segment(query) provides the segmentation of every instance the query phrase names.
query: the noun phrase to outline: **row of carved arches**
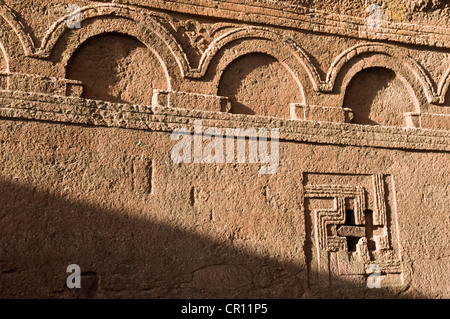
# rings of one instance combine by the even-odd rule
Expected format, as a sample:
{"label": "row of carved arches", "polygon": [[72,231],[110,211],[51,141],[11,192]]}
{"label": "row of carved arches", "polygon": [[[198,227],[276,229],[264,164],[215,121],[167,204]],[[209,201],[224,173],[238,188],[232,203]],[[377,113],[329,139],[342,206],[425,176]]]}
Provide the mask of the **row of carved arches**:
{"label": "row of carved arches", "polygon": [[198,64],[194,66],[166,25],[162,24],[160,14],[130,6],[105,4],[82,8],[84,26],[80,29],[67,29],[65,16],[59,19],[46,34],[39,48],[35,47],[23,29],[3,12],[1,42],[15,48],[14,52],[8,51],[8,46],[0,46],[4,55],[0,65],[4,70],[14,72],[26,72],[20,68],[25,57],[50,60],[57,65],[54,76],[83,81],[84,91],[83,96],[89,98],[140,104],[150,104],[153,89],[200,93],[211,95],[228,96],[232,102],[231,113],[238,113],[290,117],[289,103],[296,103],[332,107],[351,108],[355,115],[354,122],[364,124],[403,125],[403,113],[425,111],[431,104],[449,105],[450,68],[436,85],[423,67],[401,49],[391,45],[364,43],[347,49],[334,60],[325,76],[321,74],[307,52],[291,39],[274,30],[256,26],[229,27],[211,42],[204,52]]}

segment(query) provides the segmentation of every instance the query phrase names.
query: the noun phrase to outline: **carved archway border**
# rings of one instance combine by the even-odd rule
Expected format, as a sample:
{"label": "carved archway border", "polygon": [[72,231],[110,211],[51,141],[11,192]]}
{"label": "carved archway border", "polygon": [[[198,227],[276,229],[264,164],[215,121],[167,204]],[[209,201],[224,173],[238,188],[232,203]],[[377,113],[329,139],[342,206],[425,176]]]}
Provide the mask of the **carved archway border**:
{"label": "carved archway border", "polygon": [[67,67],[75,53],[85,42],[94,37],[109,34],[121,34],[135,38],[145,45],[153,54],[157,59],[163,70],[165,75],[168,90],[176,89],[179,85],[180,79],[182,77],[181,70],[175,58],[165,44],[149,30],[143,29],[142,26],[136,26],[135,21],[123,20],[118,23],[112,23],[106,16],[101,19],[96,20],[91,24],[84,25],[82,32],[78,30],[72,32],[80,34],[73,36],[76,41],[67,46],[62,54],[62,58],[60,64],[67,73]]}
{"label": "carved archway border", "polygon": [[414,103],[414,105],[410,112],[420,112],[427,104],[427,97],[423,92],[419,82],[418,84],[415,77],[409,73],[409,69],[402,65],[394,63],[389,57],[377,53],[371,54],[369,54],[362,56],[358,59],[353,60],[352,63],[347,64],[346,73],[343,72],[337,77],[336,82],[340,89],[339,100],[339,105],[344,106],[344,101],[348,86],[353,78],[360,72],[367,69],[376,68],[382,68],[391,70],[395,72],[399,79],[403,84]]}
{"label": "carved archway border", "polygon": [[[289,72],[299,87],[303,101],[309,100],[308,95],[319,90],[320,81],[320,77],[308,54],[296,43],[291,39],[283,36],[274,31],[260,27],[244,27],[232,30],[226,33],[212,42],[203,55],[198,68],[192,70],[186,75],[192,78],[201,78],[209,74],[212,79],[212,86],[218,90],[223,74],[227,67],[234,61],[242,56],[254,53],[262,53],[273,57],[281,63]],[[224,50],[227,48],[232,48],[232,50]]]}
{"label": "carved archway border", "polygon": [[[3,35],[7,37],[9,41],[17,41],[20,43],[19,47],[22,47],[24,55],[28,56],[32,55],[35,49],[31,36],[25,31],[25,27],[23,25],[19,20],[16,14],[7,5],[0,1],[0,17],[2,21],[3,19],[3,24],[7,24],[9,26],[6,28],[2,27],[0,21],[0,28],[2,31]],[[15,34],[15,36],[10,36],[11,32]],[[7,30],[8,27],[11,30]]]}
{"label": "carved archway border", "polygon": [[[117,19],[121,19],[121,23],[114,23],[108,27],[105,23],[101,29],[104,33],[111,32],[115,32],[127,34],[135,37],[152,49],[150,44],[158,43],[157,48],[163,48],[164,52],[158,54],[159,58],[163,59],[163,55],[168,70],[172,70],[175,75],[174,69],[178,68],[177,79],[183,78],[185,71],[190,69],[188,60],[180,45],[170,33],[158,20],[165,16],[149,10],[131,6],[115,4],[98,4],[83,7],[79,9],[84,23],[82,29],[69,29],[66,22],[70,15],[66,15],[58,19],[49,29],[46,33],[39,48],[35,47],[31,38],[24,30],[24,28],[15,17],[13,11],[5,5],[0,6],[0,16],[10,25],[21,45],[25,56],[47,59],[51,57],[53,50],[59,41],[66,32],[70,32],[72,41],[69,47],[65,48],[63,64],[66,65],[71,54],[88,38],[102,33],[98,32],[88,31],[89,23],[85,23],[90,20],[107,20],[111,18]],[[158,40],[150,40],[151,36]],[[157,50],[152,50],[155,54]],[[85,33],[88,35],[81,35]]]}
{"label": "carved archway border", "polygon": [[[438,104],[443,104],[445,99],[445,95],[450,85],[450,67],[446,72],[437,88],[423,67],[407,53],[391,45],[364,43],[352,47],[346,50],[337,57],[332,64],[327,74],[326,80],[321,84],[321,91],[326,92],[331,92],[337,89],[338,83],[337,79],[341,76],[344,69],[364,57],[373,56],[382,56],[385,62],[371,67],[378,66],[393,70],[405,79],[414,90],[414,94],[418,100],[422,100],[424,95],[425,99],[421,104],[431,103]],[[345,81],[339,88],[344,92],[349,81]],[[346,78],[351,77],[363,69],[361,69],[349,75],[345,75]],[[370,67],[366,64],[366,68]]]}

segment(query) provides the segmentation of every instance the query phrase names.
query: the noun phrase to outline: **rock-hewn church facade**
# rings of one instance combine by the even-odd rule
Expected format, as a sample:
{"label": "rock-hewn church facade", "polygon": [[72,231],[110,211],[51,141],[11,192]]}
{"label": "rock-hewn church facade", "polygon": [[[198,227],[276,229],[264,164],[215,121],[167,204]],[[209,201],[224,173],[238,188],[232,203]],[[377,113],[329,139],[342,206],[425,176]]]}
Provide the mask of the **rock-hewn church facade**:
{"label": "rock-hewn church facade", "polygon": [[[337,1],[293,1],[189,0],[167,1],[135,0],[126,1],[48,0],[32,1],[0,0],[0,298],[320,298],[324,297],[373,298],[449,298],[450,88],[450,9],[444,1],[356,1],[336,7]],[[213,161],[174,162],[170,154],[178,141],[172,138],[174,130],[182,130],[193,137],[208,130],[242,129],[246,160],[239,162],[215,156]],[[262,161],[252,161],[251,140],[263,138],[261,129],[279,133],[276,140],[266,135],[269,144],[279,142],[277,170],[271,174],[261,174]],[[82,286],[79,290],[66,287],[67,267],[72,264],[80,265]],[[202,136],[200,152],[218,136]],[[202,123],[202,132],[195,132],[195,121]],[[217,142],[213,154],[220,154]]]}

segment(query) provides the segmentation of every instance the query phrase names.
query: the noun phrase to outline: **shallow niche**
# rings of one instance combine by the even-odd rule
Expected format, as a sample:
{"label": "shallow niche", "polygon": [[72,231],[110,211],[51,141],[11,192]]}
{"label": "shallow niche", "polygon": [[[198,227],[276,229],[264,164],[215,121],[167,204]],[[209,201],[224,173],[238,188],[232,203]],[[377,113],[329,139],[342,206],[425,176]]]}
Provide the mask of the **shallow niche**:
{"label": "shallow niche", "polygon": [[253,53],[241,57],[233,61],[225,70],[219,86],[219,95],[231,98],[231,113],[255,115],[270,116],[286,118],[290,118],[290,103],[303,103],[301,89],[294,79],[290,72],[277,60],[273,57],[265,54]]}
{"label": "shallow niche", "polygon": [[114,33],[101,35],[90,38],[78,48],[68,63],[67,72],[67,78],[82,81],[83,85],[83,98],[125,103],[151,105],[153,89],[168,90],[168,85],[163,67],[153,52],[148,49],[145,45],[135,38],[127,35]]}
{"label": "shallow niche", "polygon": [[404,113],[411,112],[416,112],[418,103],[414,95],[410,86],[399,78],[393,70],[382,68],[370,68],[357,73],[352,79],[347,88],[344,101],[344,107],[352,109],[354,114],[353,123],[368,125],[398,126],[402,127],[406,126]]}

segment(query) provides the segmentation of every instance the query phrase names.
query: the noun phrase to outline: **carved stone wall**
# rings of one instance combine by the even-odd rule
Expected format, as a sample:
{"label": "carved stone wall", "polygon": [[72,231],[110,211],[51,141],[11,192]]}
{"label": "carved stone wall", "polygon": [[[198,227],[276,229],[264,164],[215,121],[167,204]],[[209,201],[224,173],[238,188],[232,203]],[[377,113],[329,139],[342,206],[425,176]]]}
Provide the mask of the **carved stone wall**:
{"label": "carved stone wall", "polygon": [[[342,1],[279,1],[201,0],[163,1],[85,1],[57,0],[26,1],[0,0],[0,259],[0,297],[108,298],[113,297],[315,298],[328,297],[407,297],[448,298],[448,268],[450,112],[450,41],[449,8],[445,1]],[[260,163],[175,163],[170,156],[175,143],[170,134],[180,128],[192,133],[200,119],[204,129],[255,129],[261,139],[261,129],[279,129],[279,169],[274,175],[260,175]],[[71,290],[65,286],[68,264],[79,264],[82,270],[82,289]],[[382,288],[367,287],[377,268]],[[374,27],[369,4],[382,11]],[[73,14],[79,14],[79,27],[71,26]],[[76,4],[80,11],[67,12],[70,4]]]}

